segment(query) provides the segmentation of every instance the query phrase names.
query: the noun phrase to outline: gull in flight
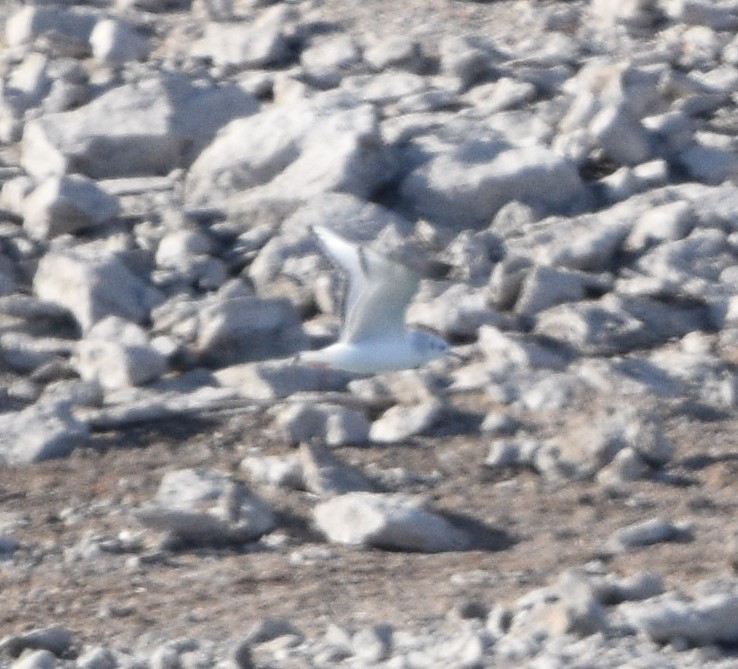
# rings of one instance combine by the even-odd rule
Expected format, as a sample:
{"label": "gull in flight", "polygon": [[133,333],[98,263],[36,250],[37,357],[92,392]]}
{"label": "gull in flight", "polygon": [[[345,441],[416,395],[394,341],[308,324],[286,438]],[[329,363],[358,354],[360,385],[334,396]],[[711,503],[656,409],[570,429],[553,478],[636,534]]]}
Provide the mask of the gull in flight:
{"label": "gull in flight", "polygon": [[344,302],[344,319],[338,342],[319,350],[302,352],[296,357],[295,362],[312,366],[326,367],[361,374],[366,374],[417,367],[431,360],[449,354],[449,344],[437,335],[424,331],[407,328],[404,321],[407,305],[417,290],[421,275],[412,269],[362,245],[353,243],[324,227],[316,226],[312,229],[327,256],[347,274],[348,286]]}

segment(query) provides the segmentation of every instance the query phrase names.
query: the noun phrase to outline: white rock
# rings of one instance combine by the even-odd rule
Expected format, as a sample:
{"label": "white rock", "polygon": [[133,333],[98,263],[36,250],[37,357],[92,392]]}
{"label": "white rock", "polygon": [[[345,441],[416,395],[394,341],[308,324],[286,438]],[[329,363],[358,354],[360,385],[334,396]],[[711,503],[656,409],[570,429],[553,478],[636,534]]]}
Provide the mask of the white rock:
{"label": "white rock", "polygon": [[10,45],[18,45],[31,41],[44,34],[51,33],[57,33],[67,40],[82,45],[86,45],[98,18],[96,14],[92,12],[62,7],[46,6],[27,6],[12,15],[5,26],[6,39]]}
{"label": "white rock", "polygon": [[38,368],[52,361],[69,357],[74,349],[75,343],[69,340],[49,337],[35,337],[26,333],[9,331],[0,335],[0,349],[2,357],[5,363],[15,370],[21,372],[28,372]]}
{"label": "white rock", "polygon": [[617,453],[611,462],[600,470],[596,475],[596,479],[601,485],[612,486],[630,482],[644,478],[649,474],[650,468],[641,455],[634,448],[626,447]]}
{"label": "white rock", "polygon": [[298,453],[285,456],[250,456],[241,461],[240,468],[248,472],[250,478],[254,483],[297,490],[305,489],[302,467]]}
{"label": "white rock", "polygon": [[408,35],[392,35],[383,38],[366,48],[363,55],[365,61],[373,68],[378,71],[383,71],[389,68],[399,68],[416,71],[422,66],[422,55],[420,45],[412,39],[408,39]]}
{"label": "white rock", "polygon": [[210,23],[206,24],[204,37],[193,46],[194,55],[210,57],[216,65],[243,67],[265,67],[277,65],[284,61],[289,54],[288,45],[284,35],[284,27],[281,21],[284,7],[276,7],[277,12],[267,12],[254,21],[226,23]]}
{"label": "white rock", "polygon": [[437,552],[463,549],[468,543],[468,539],[462,531],[454,527],[444,518],[424,508],[419,500],[411,496],[382,494],[363,492],[355,492],[339,496],[318,504],[313,512],[317,527],[331,542],[396,550],[427,552]]}
{"label": "white rock", "polygon": [[340,495],[356,491],[371,491],[374,487],[367,479],[359,469],[349,466],[330,452],[326,446],[315,443],[303,443],[300,447],[300,459],[305,489],[314,494],[325,497]]}
{"label": "white rock", "polygon": [[352,443],[362,443],[368,440],[370,428],[369,422],[360,412],[336,405],[297,403],[287,406],[279,411],[275,423],[280,436],[290,444],[295,444],[317,440],[321,443],[336,446]]}
{"label": "white rock", "polygon": [[109,316],[99,321],[89,329],[85,337],[77,343],[74,365],[83,380],[98,382],[104,388],[110,390],[145,384],[163,375],[168,369],[166,357],[150,344],[143,329],[134,324],[114,316]]}
{"label": "white rock", "polygon": [[191,160],[212,137],[218,129],[236,116],[244,116],[255,112],[260,105],[251,95],[233,85],[214,87],[194,87],[184,76],[168,74],[113,88],[86,105],[72,111],[48,114],[26,123],[22,143],[22,165],[27,172],[38,178],[70,172],[79,172],[94,178],[165,174]]}
{"label": "white rock", "polygon": [[115,218],[119,211],[118,199],[101,188],[92,180],[80,175],[63,176],[59,177],[48,177],[23,200],[24,227],[29,235],[37,239],[47,239],[104,224]]}
{"label": "white rock", "polygon": [[734,4],[730,3],[714,3],[703,0],[671,0],[663,3],[670,17],[684,23],[707,26],[715,30],[733,30],[738,27],[738,13]]}
{"label": "white rock", "polygon": [[442,72],[458,79],[464,88],[472,84],[490,70],[493,64],[493,51],[480,39],[473,36],[464,35],[443,37],[439,46],[440,58],[440,67]]}
{"label": "white rock", "polygon": [[371,664],[375,664],[387,659],[391,655],[392,645],[392,628],[388,625],[375,625],[375,626],[363,629],[353,635],[351,643],[355,656],[365,662]]}
{"label": "white rock", "polygon": [[34,279],[34,291],[39,298],[62,306],[72,313],[83,331],[87,331],[97,321],[108,315],[115,315],[136,322],[142,322],[147,318],[151,309],[161,298],[151,287],[129,270],[121,259],[114,254],[101,254],[90,248],[83,251],[79,249],[47,253],[40,261]]}
{"label": "white rock", "polygon": [[[187,201],[195,206],[206,206],[211,203],[220,206],[237,193],[242,194],[229,203],[231,207],[244,207],[238,201],[302,201],[329,191],[343,191],[366,198],[395,174],[392,155],[381,139],[376,111],[371,105],[356,105],[350,97],[328,93],[299,103],[275,106],[251,117],[230,122],[201,154],[188,173],[186,185]],[[332,152],[325,152],[325,146],[332,146]]]}
{"label": "white rock", "polygon": [[31,177],[24,175],[20,175],[4,181],[0,190],[0,205],[6,210],[18,216],[22,216],[23,210],[23,203],[27,195],[32,192],[35,186],[35,182]]}
{"label": "white rock", "polygon": [[634,250],[641,250],[650,245],[665,241],[671,241],[684,238],[688,235],[694,224],[694,211],[691,203],[684,201],[677,201],[656,207],[642,214],[633,227],[625,243],[626,248]]}
{"label": "white rock", "polygon": [[20,99],[13,98],[13,103],[25,108],[33,107],[40,103],[48,92],[52,82],[49,72],[49,62],[48,57],[40,53],[32,52],[16,67],[12,70],[6,84],[6,91],[20,94]]}
{"label": "white rock", "polygon": [[361,55],[358,47],[352,36],[345,34],[320,39],[303,51],[300,57],[300,61],[305,75],[310,82],[320,87],[327,88],[338,85],[342,77],[360,62]]}
{"label": "white rock", "polygon": [[89,433],[88,427],[73,416],[69,401],[41,401],[18,412],[0,415],[0,460],[10,464],[20,464],[36,462],[47,459],[65,457],[76,447],[85,444]]}
{"label": "white rock", "polygon": [[643,162],[649,158],[651,151],[649,139],[645,130],[640,124],[637,119],[631,118],[627,111],[613,106],[603,110],[594,117],[589,127],[590,132],[594,140],[603,150],[607,156],[616,162],[625,165],[635,165]]}
{"label": "white rock", "polygon": [[487,359],[488,367],[496,371],[504,373],[512,368],[522,368],[526,369],[543,368],[560,370],[566,366],[566,359],[558,353],[522,335],[514,333],[504,333],[492,326],[483,326],[479,328],[478,339],[479,346]]}
{"label": "white rock", "polygon": [[583,274],[567,270],[540,265],[536,265],[527,274],[522,284],[519,295],[514,308],[515,312],[522,316],[531,317],[548,308],[564,302],[575,302],[585,297],[589,282]]}
{"label": "white rock", "polygon": [[533,439],[521,440],[499,439],[492,442],[487,456],[484,463],[488,467],[492,468],[521,467],[531,467],[535,465],[537,453],[541,447],[541,442]]}
{"label": "white rock", "polygon": [[94,646],[92,647],[87,647],[83,652],[76,660],[77,665],[79,669],[116,669],[119,665],[118,661],[111,650],[104,646]]}
{"label": "white rock", "polygon": [[459,228],[486,227],[497,212],[507,203],[513,200],[559,209],[573,207],[583,195],[583,184],[573,164],[545,148],[537,146],[507,149],[497,144],[484,144],[477,141],[464,144],[454,150],[441,153],[411,172],[401,183],[401,194],[419,215],[446,225],[451,224]]}
{"label": "white rock", "polygon": [[376,420],[372,424],[369,436],[371,441],[379,443],[397,443],[430,430],[437,422],[445,410],[443,402],[437,399],[431,399],[414,406],[406,406],[398,405],[390,408]]}
{"label": "white rock", "polygon": [[20,656],[22,657],[11,664],[12,669],[55,669],[58,664],[57,658],[52,653],[47,650],[36,650]]}
{"label": "white rock", "polygon": [[698,645],[719,644],[733,645],[738,641],[738,596],[731,594],[718,594],[702,598],[697,601],[686,601],[678,595],[670,593],[642,602],[622,604],[619,608],[629,622],[649,636],[654,641],[662,643],[683,639]]}
{"label": "white rock", "polygon": [[602,604],[609,605],[617,604],[626,601],[637,601],[651,598],[663,593],[665,588],[663,576],[655,572],[640,572],[632,576],[621,578],[609,575],[601,579],[595,579],[593,583],[595,590],[595,595]]}
{"label": "white rock", "polygon": [[215,301],[200,310],[196,348],[202,359],[213,365],[222,365],[255,359],[275,357],[296,352],[304,348],[306,343],[297,311],[288,299],[265,299],[254,296],[247,296]]}
{"label": "white rock", "polygon": [[222,385],[228,387],[237,387],[243,396],[255,399],[273,399],[286,397],[302,391],[337,391],[345,389],[350,376],[343,372],[335,370],[326,370],[292,364],[288,361],[267,361],[241,364],[225,367],[214,372],[215,379]]}
{"label": "white rock", "polygon": [[493,114],[508,109],[520,107],[534,99],[536,92],[536,88],[532,83],[520,81],[509,77],[502,77],[493,83],[476,86],[463,95],[463,99],[477,107],[483,109],[487,112]]}
{"label": "white rock", "polygon": [[267,504],[248,490],[245,485],[216,470],[198,468],[168,471],[163,477],[155,501],[136,510],[134,515],[141,523],[153,529],[170,533],[177,540],[194,545],[212,545],[254,541],[275,527],[275,518]]}
{"label": "white rock", "polygon": [[134,60],[143,60],[149,52],[149,45],[146,39],[135,31],[128,23],[115,19],[105,19],[97,22],[89,37],[89,41],[94,58],[104,63],[117,65]]}

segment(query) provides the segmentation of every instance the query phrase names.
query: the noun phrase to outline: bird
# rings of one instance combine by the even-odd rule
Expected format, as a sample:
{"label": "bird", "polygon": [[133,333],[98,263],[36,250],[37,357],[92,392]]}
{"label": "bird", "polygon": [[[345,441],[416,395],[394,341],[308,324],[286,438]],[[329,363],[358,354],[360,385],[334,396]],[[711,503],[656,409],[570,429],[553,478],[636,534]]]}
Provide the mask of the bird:
{"label": "bird", "polygon": [[326,256],[347,276],[347,286],[344,302],[342,327],[337,341],[323,349],[301,352],[293,359],[296,364],[334,369],[362,375],[413,368],[450,353],[450,346],[442,337],[427,331],[405,327],[405,314],[408,304],[416,292],[422,276],[415,270],[363,245],[352,242],[324,226],[312,226],[311,231],[316,237]]}

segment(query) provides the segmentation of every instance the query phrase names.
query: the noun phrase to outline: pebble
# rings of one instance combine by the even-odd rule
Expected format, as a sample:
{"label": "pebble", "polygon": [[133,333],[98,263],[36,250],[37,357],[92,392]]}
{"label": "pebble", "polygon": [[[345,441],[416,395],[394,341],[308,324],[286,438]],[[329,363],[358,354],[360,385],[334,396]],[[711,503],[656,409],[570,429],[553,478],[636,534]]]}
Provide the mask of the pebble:
{"label": "pebble", "polygon": [[611,545],[620,551],[628,550],[663,542],[692,540],[692,534],[689,524],[681,523],[672,523],[661,518],[654,518],[618,530],[612,537]]}
{"label": "pebble", "polygon": [[428,431],[436,424],[443,414],[444,408],[443,401],[436,399],[431,399],[414,406],[408,406],[398,405],[390,408],[372,424],[368,435],[371,441],[379,443],[398,443]]}

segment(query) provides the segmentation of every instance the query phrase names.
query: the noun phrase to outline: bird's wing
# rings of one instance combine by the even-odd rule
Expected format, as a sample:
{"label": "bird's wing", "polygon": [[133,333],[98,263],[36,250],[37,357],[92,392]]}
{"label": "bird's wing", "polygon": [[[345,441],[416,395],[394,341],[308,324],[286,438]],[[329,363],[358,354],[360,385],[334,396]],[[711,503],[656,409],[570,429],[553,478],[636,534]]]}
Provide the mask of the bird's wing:
{"label": "bird's wing", "polygon": [[420,277],[416,272],[368,248],[351,242],[325,228],[315,226],[313,230],[329,258],[347,274],[348,287],[344,304],[344,320],[340,340],[347,343],[352,343],[390,336],[405,329],[404,319],[407,306],[417,289]]}

